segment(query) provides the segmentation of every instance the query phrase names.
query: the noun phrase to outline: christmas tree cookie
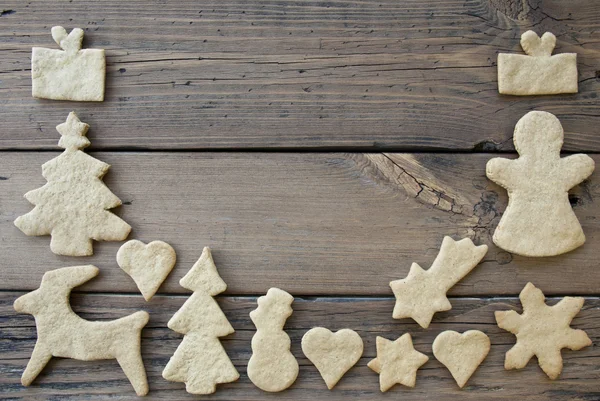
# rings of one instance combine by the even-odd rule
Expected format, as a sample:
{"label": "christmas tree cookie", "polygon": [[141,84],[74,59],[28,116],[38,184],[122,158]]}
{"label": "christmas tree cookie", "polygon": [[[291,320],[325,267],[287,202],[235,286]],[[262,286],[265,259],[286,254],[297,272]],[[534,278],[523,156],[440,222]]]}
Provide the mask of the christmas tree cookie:
{"label": "christmas tree cookie", "polygon": [[299,371],[299,365],[290,351],[291,342],[289,337],[283,329],[286,321],[293,311],[291,307],[294,298],[285,291],[275,288],[270,288],[266,295],[258,298],[258,308],[251,312],[250,316],[257,329],[251,344],[253,353],[248,365],[247,373],[249,378],[256,386],[265,391],[272,392],[282,391],[292,385],[296,379]]}
{"label": "christmas tree cookie", "polygon": [[563,142],[563,129],[559,121],[553,114],[540,111],[533,111],[528,113],[517,122],[514,133],[514,143],[520,158],[514,160],[495,158],[488,161],[486,168],[487,177],[508,191],[509,203],[493,235],[493,240],[496,245],[509,252],[532,257],[553,256],[568,252],[582,245],[585,241],[585,236],[568,198],[568,190],[591,175],[595,167],[594,161],[588,155],[578,154],[561,158],[560,153]]}
{"label": "christmas tree cookie", "polygon": [[236,381],[240,376],[225,351],[219,339],[234,332],[233,328],[213,297],[225,291],[227,286],[218,273],[209,248],[205,247],[201,256],[191,269],[180,281],[181,286],[193,291],[192,295],[168,322],[168,327],[172,330],[184,334],[183,340],[168,363],[163,371],[163,377],[170,381],[185,382],[187,392],[194,394],[210,394],[215,392],[217,384]]}
{"label": "christmas tree cookie", "polygon": [[42,174],[48,183],[42,187],[25,194],[25,198],[36,206],[32,211],[15,219],[15,225],[28,236],[51,235],[50,249],[56,254],[71,256],[88,256],[93,254],[92,240],[121,241],[127,237],[131,229],[127,223],[107,210],[121,205],[121,200],[110,191],[101,180],[111,166],[84,153],[81,149],[91,145],[85,134],[90,126],[81,122],[75,113],[71,111],[66,122],[56,127],[61,136],[58,145],[66,150],[61,155],[45,163],[42,167]]}
{"label": "christmas tree cookie", "polygon": [[86,321],[72,311],[69,301],[71,290],[95,277],[98,273],[99,269],[91,265],[81,266],[67,267],[46,272],[38,289],[20,297],[14,303],[14,309],[18,312],[34,315],[38,337],[30,360],[22,376],[22,384],[28,386],[41,372],[52,357],[69,358],[85,361],[116,359],[133,386],[138,396],[145,395],[149,391],[140,349],[141,345],[141,331],[150,318],[146,311],[139,311],[125,317],[111,321]]}

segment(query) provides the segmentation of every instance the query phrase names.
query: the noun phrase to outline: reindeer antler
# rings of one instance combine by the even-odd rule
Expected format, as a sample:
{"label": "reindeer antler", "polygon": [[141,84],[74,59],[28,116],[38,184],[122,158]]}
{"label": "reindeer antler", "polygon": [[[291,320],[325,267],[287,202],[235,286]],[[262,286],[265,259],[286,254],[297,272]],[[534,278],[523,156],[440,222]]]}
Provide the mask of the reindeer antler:
{"label": "reindeer antler", "polygon": [[46,272],[42,279],[42,285],[53,284],[53,285],[60,281],[61,286],[70,289],[74,288],[90,280],[98,275],[99,269],[92,265],[85,265],[83,266],[77,266],[67,267]]}

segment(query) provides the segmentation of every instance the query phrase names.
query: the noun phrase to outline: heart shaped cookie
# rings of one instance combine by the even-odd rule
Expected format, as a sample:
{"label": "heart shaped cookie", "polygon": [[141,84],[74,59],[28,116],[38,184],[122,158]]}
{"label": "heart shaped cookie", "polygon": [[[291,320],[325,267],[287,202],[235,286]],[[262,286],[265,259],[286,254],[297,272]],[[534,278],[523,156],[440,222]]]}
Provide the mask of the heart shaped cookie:
{"label": "heart shaped cookie", "polygon": [[486,357],[490,349],[490,341],[487,335],[480,331],[476,330],[469,330],[462,334],[457,332],[448,330],[441,333],[435,338],[432,347],[433,353],[437,360],[446,366],[456,381],[458,385],[462,388],[481,363]]}
{"label": "heart shaped cookie", "polygon": [[556,39],[555,35],[550,32],[545,32],[541,38],[533,31],[530,30],[522,34],[520,43],[522,47],[527,54],[531,56],[545,56],[549,57],[554,49],[556,44]]}
{"label": "heart shaped cookie", "polygon": [[146,245],[142,242],[137,240],[131,240],[122,245],[117,254],[117,263],[126,273],[132,277],[147,302],[151,299],[173,268],[176,261],[176,254],[173,248],[168,244],[162,241],[154,241]]}
{"label": "heart shaped cookie", "polygon": [[363,352],[363,342],[361,338],[355,331],[348,329],[343,329],[334,333],[325,328],[319,327],[310,330],[302,337],[302,350],[306,356],[316,367],[325,381],[328,389],[332,389],[348,370],[357,363]]}

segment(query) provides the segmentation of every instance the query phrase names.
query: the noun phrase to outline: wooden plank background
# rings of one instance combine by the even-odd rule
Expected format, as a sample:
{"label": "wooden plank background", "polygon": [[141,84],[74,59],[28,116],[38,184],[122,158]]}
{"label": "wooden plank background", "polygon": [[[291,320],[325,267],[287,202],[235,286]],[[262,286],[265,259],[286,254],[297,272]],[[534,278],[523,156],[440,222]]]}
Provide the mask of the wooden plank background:
{"label": "wooden plank background", "polygon": [[[277,285],[297,295],[392,295],[388,282],[404,277],[413,261],[428,267],[437,254],[444,235],[473,238],[475,242],[488,244],[490,249],[482,264],[450,291],[453,296],[515,295],[531,280],[550,294],[597,294],[600,229],[600,205],[593,200],[600,198],[600,176],[596,175],[574,191],[571,200],[589,241],[574,252],[556,257],[539,259],[512,255],[494,246],[490,238],[507,202],[506,193],[485,177],[485,163],[492,155],[423,154],[207,153],[99,153],[91,154],[112,165],[105,182],[124,202],[118,213],[134,227],[130,237],[148,242],[159,238],[171,243],[178,253],[178,267],[160,290],[172,293],[186,293],[177,283],[200,255],[203,245],[211,246],[221,275],[228,284],[228,293],[249,295],[264,294],[270,286]],[[16,217],[29,211],[32,207],[21,195],[45,184],[39,166],[59,153],[48,152],[1,152],[0,168],[6,179],[0,181],[3,211],[1,216],[5,289],[36,289],[43,271],[71,264],[94,263],[106,273],[81,289],[96,291],[138,292],[135,285],[116,264],[117,242],[95,244],[95,257],[75,258],[54,256],[49,250],[49,237],[26,237],[12,223]],[[600,166],[600,156],[593,156]]]}
{"label": "wooden plank background", "polygon": [[[75,107],[100,135],[92,136],[94,149],[224,149],[272,148],[413,150],[432,149],[475,150],[512,150],[511,135],[515,122],[530,109],[548,110],[559,116],[568,133],[565,150],[600,151],[600,140],[597,135],[600,80],[599,51],[600,3],[593,0],[343,0],[321,1],[270,0],[136,1],[36,1],[4,0],[0,34],[2,111],[0,149],[55,149],[55,121]],[[106,48],[108,65],[106,102],[99,104],[79,104],[31,99],[30,56],[32,45],[55,47],[49,29],[56,24],[86,29],[85,46]],[[577,52],[580,87],[578,95],[535,97],[498,96],[496,64],[497,52],[520,52],[519,35],[529,28],[552,31],[558,38],[557,52]]]}
{"label": "wooden plank background", "polygon": [[[24,292],[37,288],[45,270],[91,262],[102,270],[98,277],[71,296],[75,311],[90,320],[113,319],[143,308],[152,316],[143,334],[142,350],[151,388],[146,400],[199,399],[186,393],[182,384],[164,381],[160,373],[182,338],[165,324],[190,294],[177,284],[199,256],[203,246],[211,246],[218,267],[229,288],[218,300],[237,332],[222,341],[241,375],[240,381],[222,386],[206,400],[323,399],[457,399],[600,400],[600,208],[600,180],[597,173],[570,192],[570,200],[587,236],[586,245],[566,255],[541,259],[518,257],[495,247],[490,238],[507,204],[506,192],[485,178],[485,162],[494,156],[515,157],[511,136],[515,122],[530,109],[556,113],[565,128],[565,151],[590,153],[599,164],[600,84],[600,3],[593,0],[402,0],[313,1],[309,0],[151,1],[8,1],[0,5],[0,400],[138,400],[115,361],[53,360],[29,389],[18,382],[36,339],[33,317],[14,313],[11,302]],[[45,184],[40,165],[58,155],[56,126],[73,110],[90,125],[91,155],[113,165],[104,182],[125,203],[115,211],[134,227],[130,238],[168,241],[179,255],[175,269],[152,301],[146,304],[129,277],[116,266],[115,254],[121,243],[96,243],[94,257],[72,258],[51,254],[48,237],[26,237],[11,222],[32,208],[22,194]],[[594,345],[578,352],[564,351],[564,371],[558,381],[549,381],[533,359],[523,371],[504,371],[503,360],[515,337],[495,326],[493,311],[521,308],[516,295],[529,280],[541,288],[555,304],[562,295],[584,295],[586,303],[572,325],[587,331]],[[98,104],[46,101],[31,98],[31,46],[56,47],[49,32],[53,24],[86,29],[85,46],[107,49],[107,101]],[[411,320],[391,319],[394,300],[388,281],[404,277],[413,261],[427,268],[435,258],[444,234],[490,245],[483,263],[450,291],[453,310],[436,315],[429,329],[422,329]],[[521,51],[518,37],[526,30],[551,31],[558,37],[557,52],[577,52],[580,90],[576,95],[531,97],[500,96],[497,92],[496,53]],[[254,327],[248,316],[259,296],[275,285],[295,295],[294,312],[286,327],[301,368],[297,383],[283,393],[267,394],[254,387],[245,374]],[[302,335],[313,326],[355,329],[365,341],[365,354],[331,392],[299,348]],[[378,376],[365,366],[374,355],[377,334],[392,339],[410,331],[417,349],[432,358],[419,372],[415,389],[396,387],[384,395],[378,391]],[[464,389],[460,391],[446,369],[432,357],[431,345],[436,335],[445,330],[480,329],[491,337],[492,351]]]}
{"label": "wooden plank background", "polygon": [[[300,365],[299,377],[292,387],[280,393],[266,393],[255,387],[246,376],[246,366],[251,355],[250,342],[255,329],[248,315],[256,306],[256,299],[247,297],[221,297],[219,303],[237,331],[223,340],[224,347],[242,376],[238,382],[222,385],[214,395],[201,397],[186,394],[184,384],[168,382],[161,378],[162,370],[181,341],[182,336],[166,328],[167,321],[187,298],[182,296],[158,296],[148,304],[138,295],[78,295],[72,297],[76,312],[89,319],[100,320],[117,318],[141,309],[149,310],[152,318],[143,333],[142,347],[150,385],[150,393],[145,399],[168,400],[193,399],[222,400],[345,400],[354,398],[368,400],[396,399],[477,400],[485,399],[504,400],[527,395],[530,400],[596,400],[600,394],[599,348],[594,346],[578,351],[563,351],[564,370],[559,380],[550,382],[534,360],[523,371],[504,371],[504,353],[514,344],[514,336],[496,326],[493,312],[497,310],[520,309],[520,303],[513,298],[475,299],[452,299],[453,310],[436,315],[429,329],[422,329],[412,321],[391,319],[394,298],[314,298],[296,299],[293,304],[294,313],[285,327],[292,341],[292,350]],[[83,362],[66,359],[54,359],[32,387],[24,391],[18,382],[22,369],[29,357],[35,340],[35,329],[30,315],[13,315],[11,302],[22,293],[8,292],[0,295],[0,314],[7,317],[3,329],[7,333],[0,341],[2,352],[0,383],[3,399],[43,400],[54,397],[69,400],[91,399],[139,400],[115,361]],[[328,390],[316,369],[303,355],[300,345],[301,337],[309,328],[325,324],[335,330],[350,327],[357,331],[364,341],[365,351],[357,365],[346,374],[332,391]],[[416,388],[410,389],[398,385],[383,395],[379,390],[378,376],[365,365],[375,357],[375,339],[378,335],[393,339],[405,332],[411,332],[416,349],[428,355],[431,359],[418,371]],[[459,389],[447,369],[432,356],[431,345],[435,336],[447,329],[459,330],[476,329],[483,331],[490,337],[492,344],[491,352],[463,390]],[[600,299],[587,297],[584,307],[573,323],[576,327],[586,330],[595,345],[600,341],[599,321]]]}

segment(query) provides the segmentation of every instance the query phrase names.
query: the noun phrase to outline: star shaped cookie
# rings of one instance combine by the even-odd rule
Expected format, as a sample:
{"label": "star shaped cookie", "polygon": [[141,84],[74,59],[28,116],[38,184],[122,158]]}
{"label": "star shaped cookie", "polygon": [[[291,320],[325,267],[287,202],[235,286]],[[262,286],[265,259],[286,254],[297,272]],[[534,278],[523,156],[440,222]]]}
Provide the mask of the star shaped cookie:
{"label": "star shaped cookie", "polygon": [[88,147],[91,143],[87,137],[85,136],[89,128],[88,124],[82,122],[74,112],[70,112],[66,121],[56,127],[57,131],[62,135],[58,145],[66,149],[68,148],[81,149]]}
{"label": "star shaped cookie", "polygon": [[473,242],[467,238],[457,241],[446,235],[443,240],[440,252],[428,270],[424,270],[417,263],[413,263],[406,278],[389,282],[396,298],[393,314],[393,319],[412,318],[423,328],[428,327],[435,313],[450,310],[452,306],[446,296],[447,291],[471,271],[482,260],[488,249],[486,245],[475,246]]}
{"label": "star shaped cookie", "polygon": [[368,367],[380,375],[380,391],[385,392],[398,383],[408,387],[415,387],[417,370],[428,361],[428,357],[414,349],[410,334],[406,333],[394,341],[388,340],[382,337],[377,337],[376,341],[377,353],[377,357],[368,363]]}
{"label": "star shaped cookie", "polygon": [[566,297],[553,306],[546,305],[544,293],[529,282],[521,292],[519,297],[523,306],[523,313],[519,314],[514,311],[496,311],[495,316],[498,326],[516,335],[517,339],[516,344],[506,353],[505,364],[505,369],[520,369],[525,367],[531,358],[535,355],[543,371],[553,380],[559,376],[563,367],[561,352],[562,347],[577,350],[592,344],[591,340],[583,330],[575,330],[570,328],[570,323],[583,306],[584,301],[583,297]]}

